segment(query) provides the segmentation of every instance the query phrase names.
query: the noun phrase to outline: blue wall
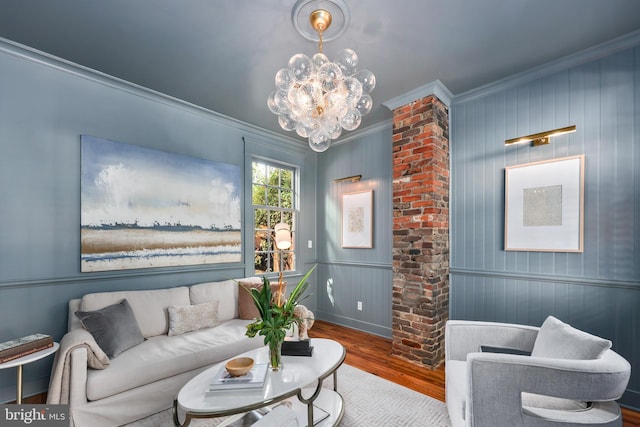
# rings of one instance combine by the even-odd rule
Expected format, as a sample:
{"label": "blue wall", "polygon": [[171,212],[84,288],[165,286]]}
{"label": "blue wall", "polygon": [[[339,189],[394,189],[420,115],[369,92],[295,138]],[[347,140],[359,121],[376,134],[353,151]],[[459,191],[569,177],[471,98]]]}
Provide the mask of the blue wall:
{"label": "blue wall", "polygon": [[[451,288],[450,317],[454,319],[471,319],[540,325],[548,315],[553,315],[577,327],[613,341],[613,348],[633,363],[632,380],[622,402],[640,408],[640,321],[640,46],[562,69],[557,65],[537,70],[537,78],[514,79],[455,98],[451,110]],[[504,171],[506,166],[577,155],[585,154],[585,202],[584,253],[504,252]],[[551,145],[537,147],[526,145],[504,147],[503,140],[574,124],[578,132],[552,139]]]}
{"label": "blue wall", "polygon": [[[392,188],[391,184],[392,162],[392,145],[391,141],[392,123],[387,123],[348,142],[335,145],[318,157],[318,258],[319,266],[318,277],[317,316],[325,320],[391,338],[391,314],[392,273],[391,266],[392,232]],[[341,213],[342,194],[373,190],[373,249],[341,248]],[[362,180],[357,183],[334,183],[333,179],[362,174]],[[357,310],[357,301],[362,301],[362,311]]]}
{"label": "blue wall", "polygon": [[[250,168],[252,156],[271,157],[303,169],[300,191],[302,211],[298,238],[302,241],[315,240],[316,158],[303,144],[294,145],[289,141],[205,110],[97,73],[0,41],[0,245],[0,342],[36,332],[50,334],[58,341],[66,330],[68,300],[90,292],[121,289],[147,289],[242,277],[253,272],[252,245],[245,245],[244,262],[179,268],[132,270],[122,272],[80,273],[80,135],[85,134],[165,151],[238,165],[244,171]],[[52,361],[53,357],[25,366],[25,397],[46,390]],[[15,369],[0,370],[0,402],[15,400]],[[315,258],[315,251],[304,249],[297,255],[301,267],[306,268]],[[250,209],[245,212],[243,241],[253,241]],[[250,206],[250,183],[245,182],[245,206]]]}

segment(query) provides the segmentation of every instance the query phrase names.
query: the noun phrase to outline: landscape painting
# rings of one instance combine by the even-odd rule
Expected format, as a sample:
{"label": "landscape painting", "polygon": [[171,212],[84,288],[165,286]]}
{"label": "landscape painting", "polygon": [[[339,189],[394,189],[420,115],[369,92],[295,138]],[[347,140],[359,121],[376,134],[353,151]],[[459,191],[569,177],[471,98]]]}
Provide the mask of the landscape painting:
{"label": "landscape painting", "polygon": [[83,135],[81,139],[81,271],[86,272],[236,262],[241,262],[241,174],[238,166],[170,153]]}

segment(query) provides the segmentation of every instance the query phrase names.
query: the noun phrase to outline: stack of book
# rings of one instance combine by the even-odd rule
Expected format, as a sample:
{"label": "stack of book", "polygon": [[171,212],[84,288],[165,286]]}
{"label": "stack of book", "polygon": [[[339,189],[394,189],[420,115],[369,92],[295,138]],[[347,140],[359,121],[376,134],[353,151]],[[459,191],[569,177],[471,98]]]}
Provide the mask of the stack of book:
{"label": "stack of book", "polygon": [[222,390],[239,389],[255,389],[263,387],[267,372],[267,364],[256,364],[247,374],[240,376],[231,376],[227,371],[223,365],[209,385],[206,394]]}
{"label": "stack of book", "polygon": [[0,343],[0,363],[4,363],[42,350],[53,347],[53,341],[52,336],[40,334],[33,334],[27,336]]}

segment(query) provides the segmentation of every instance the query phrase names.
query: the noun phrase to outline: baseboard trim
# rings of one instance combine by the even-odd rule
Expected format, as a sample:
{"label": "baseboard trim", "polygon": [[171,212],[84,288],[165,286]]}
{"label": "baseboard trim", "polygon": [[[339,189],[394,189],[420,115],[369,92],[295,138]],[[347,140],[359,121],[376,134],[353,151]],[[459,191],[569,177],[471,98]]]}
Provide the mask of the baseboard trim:
{"label": "baseboard trim", "polygon": [[[623,395],[618,401],[621,406],[629,411],[640,411],[640,392],[635,390],[627,389]],[[634,412],[636,423],[640,425],[640,413]]]}
{"label": "baseboard trim", "polygon": [[[23,404],[46,404],[47,398],[47,392],[43,392],[41,393],[25,397],[23,397]],[[4,404],[15,404],[16,400],[15,399],[11,401],[4,402]]]}
{"label": "baseboard trim", "polygon": [[358,330],[364,332],[390,339],[392,338],[392,329],[378,325],[347,317],[321,311],[315,311],[314,314],[317,319]]}

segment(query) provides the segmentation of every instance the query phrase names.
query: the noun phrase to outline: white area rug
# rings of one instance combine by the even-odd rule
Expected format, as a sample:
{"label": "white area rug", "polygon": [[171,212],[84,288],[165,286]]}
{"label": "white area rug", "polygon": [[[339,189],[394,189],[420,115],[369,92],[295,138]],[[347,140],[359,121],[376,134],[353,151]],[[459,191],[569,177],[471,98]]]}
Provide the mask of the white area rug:
{"label": "white area rug", "polygon": [[[401,427],[412,426],[435,427],[451,427],[446,408],[444,403],[412,390],[358,369],[344,364],[338,370],[338,390],[345,400],[345,411],[340,426],[345,427]],[[173,427],[172,410],[168,410],[126,426],[130,427]],[[196,427],[211,427],[220,423],[222,419],[195,420],[189,425]],[[332,375],[323,383],[324,387],[333,388]]]}

